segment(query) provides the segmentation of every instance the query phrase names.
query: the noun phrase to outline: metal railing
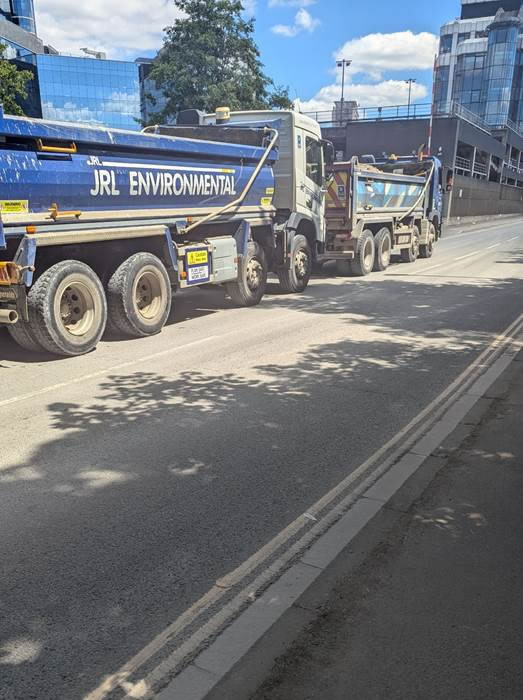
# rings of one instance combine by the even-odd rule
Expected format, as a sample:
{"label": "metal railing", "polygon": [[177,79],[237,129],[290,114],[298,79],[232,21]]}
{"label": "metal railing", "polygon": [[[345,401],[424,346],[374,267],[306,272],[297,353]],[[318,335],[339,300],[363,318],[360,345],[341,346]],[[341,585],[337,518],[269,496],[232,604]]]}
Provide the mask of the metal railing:
{"label": "metal railing", "polygon": [[[324,128],[335,127],[344,127],[353,122],[370,122],[412,119],[427,119],[431,116],[432,106],[429,102],[418,104],[385,106],[381,107],[347,107],[344,114],[340,114],[340,110],[335,108],[331,110],[306,112],[304,114],[314,119]],[[479,115],[460,104],[454,101],[435,104],[433,115],[438,118],[451,117],[457,117],[490,134],[497,130],[504,128],[509,128],[518,134],[523,136],[523,131],[512,121],[507,119],[503,124],[494,125],[489,123]]]}
{"label": "metal railing", "polygon": [[423,104],[398,105],[378,107],[347,107],[346,113],[342,115],[338,109],[334,109],[327,111],[304,112],[304,114],[314,119],[324,127],[331,127],[344,126],[348,123],[356,121],[372,121],[429,118],[431,111],[431,103],[422,103]]}
{"label": "metal railing", "polygon": [[453,117],[458,117],[471,124],[490,134],[492,131],[492,127],[483,119],[478,115],[465,107],[459,103],[453,101],[444,105],[445,109],[436,111],[434,116]]}
{"label": "metal railing", "polygon": [[470,160],[456,155],[455,164],[455,168],[458,170],[463,171],[468,173],[472,171],[472,165]]}
{"label": "metal railing", "polygon": [[482,177],[486,178],[488,174],[486,165],[478,162],[475,162],[473,166],[473,174]]}

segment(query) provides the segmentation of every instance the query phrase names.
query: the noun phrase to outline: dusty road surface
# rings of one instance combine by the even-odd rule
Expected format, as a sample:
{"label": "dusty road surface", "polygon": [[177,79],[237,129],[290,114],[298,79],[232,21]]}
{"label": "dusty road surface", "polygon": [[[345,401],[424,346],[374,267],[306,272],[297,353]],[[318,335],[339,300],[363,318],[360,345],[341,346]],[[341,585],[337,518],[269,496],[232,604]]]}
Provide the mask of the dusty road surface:
{"label": "dusty road surface", "polygon": [[[0,415],[2,435],[0,462],[0,695],[3,700],[64,700],[121,698],[127,683],[144,677],[206,622],[206,606],[182,616],[215,585],[257,552],[401,429],[480,355],[523,311],[523,217],[453,229],[438,245],[433,259],[393,265],[387,271],[362,279],[337,277],[328,270],[301,295],[268,294],[257,309],[234,309],[220,290],[192,292],[178,296],[173,321],[161,335],[144,340],[103,341],[96,352],[84,357],[64,359],[26,354],[0,332]],[[175,622],[176,634],[161,634],[166,629]]]}

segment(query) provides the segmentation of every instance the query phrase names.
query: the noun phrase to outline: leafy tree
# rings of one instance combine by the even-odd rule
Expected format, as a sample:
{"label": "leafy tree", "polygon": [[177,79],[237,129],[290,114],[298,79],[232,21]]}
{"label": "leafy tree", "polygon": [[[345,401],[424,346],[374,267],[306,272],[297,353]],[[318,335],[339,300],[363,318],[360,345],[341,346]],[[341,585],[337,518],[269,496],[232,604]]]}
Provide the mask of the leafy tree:
{"label": "leafy tree", "polygon": [[27,83],[33,79],[33,74],[27,70],[20,70],[5,58],[5,54],[6,46],[0,44],[0,101],[6,113],[17,115],[23,115],[23,111],[17,102],[17,99],[26,99],[28,95],[27,90]]}
{"label": "leafy tree", "polygon": [[166,105],[162,112],[153,115],[153,121],[160,119],[168,122],[181,109],[196,108],[209,112],[213,111],[219,106],[227,106],[234,110],[241,110],[292,107],[287,88],[274,85],[273,81],[264,73],[259,51],[253,37],[254,19],[247,20],[242,16],[243,8],[241,0],[174,0],[174,4],[183,14],[182,18],[175,21],[174,25],[167,28],[164,46],[160,52],[149,75],[166,99]]}

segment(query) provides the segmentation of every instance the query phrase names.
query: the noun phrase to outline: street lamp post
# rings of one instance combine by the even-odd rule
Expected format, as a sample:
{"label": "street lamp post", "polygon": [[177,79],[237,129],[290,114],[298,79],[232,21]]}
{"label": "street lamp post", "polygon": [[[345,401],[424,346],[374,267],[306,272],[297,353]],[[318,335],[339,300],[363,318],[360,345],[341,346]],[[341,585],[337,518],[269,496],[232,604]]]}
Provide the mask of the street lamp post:
{"label": "street lamp post", "polygon": [[338,68],[342,68],[342,89],[340,107],[340,124],[343,120],[344,106],[344,95],[345,73],[345,69],[351,66],[352,60],[346,59],[342,59],[338,61],[337,60],[336,64]]}
{"label": "street lamp post", "polygon": [[417,82],[417,80],[413,78],[409,78],[404,81],[405,83],[409,85],[408,102],[408,118],[410,118],[410,112],[411,98],[412,84]]}

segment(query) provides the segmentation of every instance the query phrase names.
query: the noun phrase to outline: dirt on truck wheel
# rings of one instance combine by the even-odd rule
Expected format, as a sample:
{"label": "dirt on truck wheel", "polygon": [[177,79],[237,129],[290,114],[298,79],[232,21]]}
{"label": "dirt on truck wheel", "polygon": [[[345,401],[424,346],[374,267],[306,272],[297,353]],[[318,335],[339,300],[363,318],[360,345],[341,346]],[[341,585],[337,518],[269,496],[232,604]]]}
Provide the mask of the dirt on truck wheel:
{"label": "dirt on truck wheel", "polygon": [[234,303],[239,306],[253,306],[258,304],[261,300],[265,292],[267,280],[268,268],[266,257],[262,247],[258,242],[251,241],[248,245],[247,255],[242,256],[237,281],[224,283],[226,290]]}
{"label": "dirt on truck wheel", "polygon": [[66,260],[53,265],[35,282],[28,295],[29,315],[31,330],[39,344],[50,353],[68,356],[72,356],[84,354],[94,349],[104,332],[107,320],[107,303],[102,283],[94,271],[88,265],[76,260]]}
{"label": "dirt on truck wheel", "polygon": [[369,229],[362,230],[362,232],[358,240],[354,259],[351,261],[350,266],[353,274],[357,276],[366,276],[373,270],[375,259],[375,243],[373,235]]}
{"label": "dirt on truck wheel", "polygon": [[383,227],[376,235],[374,240],[375,242],[375,257],[373,269],[375,271],[383,271],[389,267],[391,257],[392,243],[392,237],[390,231],[387,227]]}
{"label": "dirt on truck wheel", "polygon": [[30,324],[20,318],[17,323],[7,327],[8,332],[15,342],[22,348],[31,352],[44,352],[44,349],[36,339],[35,335],[32,331]]}
{"label": "dirt on truck wheel", "polygon": [[120,265],[110,278],[107,289],[108,307],[108,323],[110,328],[131,337],[144,337],[156,334],[161,331],[167,320],[171,311],[172,297],[171,283],[165,266],[155,255],[147,252],[140,252],[131,256]]}
{"label": "dirt on truck wheel", "polygon": [[291,245],[289,268],[278,270],[278,277],[282,291],[286,293],[301,292],[305,290],[309,282],[312,270],[312,252],[307,238],[304,235],[298,234],[294,236]]}

